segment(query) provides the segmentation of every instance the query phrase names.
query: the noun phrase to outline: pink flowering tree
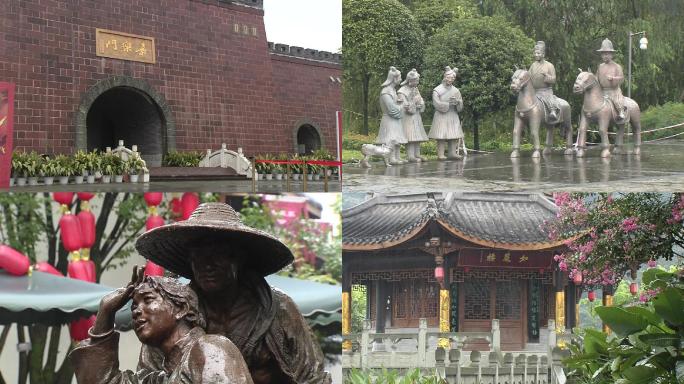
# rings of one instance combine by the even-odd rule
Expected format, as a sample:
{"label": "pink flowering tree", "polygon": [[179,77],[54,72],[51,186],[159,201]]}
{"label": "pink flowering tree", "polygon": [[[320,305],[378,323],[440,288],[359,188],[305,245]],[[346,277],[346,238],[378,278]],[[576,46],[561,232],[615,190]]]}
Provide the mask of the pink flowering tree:
{"label": "pink flowering tree", "polygon": [[684,219],[684,194],[635,193],[615,194],[580,194],[558,193],[553,195],[556,204],[559,208],[556,220],[543,224],[551,240],[566,238],[567,251],[554,256],[560,269],[568,272],[571,279],[581,280],[583,284],[590,286],[606,285],[611,286],[617,284],[629,271],[634,279],[641,264],[646,263],[653,268],[656,259],[660,258],[669,260],[676,256],[680,256],[684,245],[684,233],[682,223]]}

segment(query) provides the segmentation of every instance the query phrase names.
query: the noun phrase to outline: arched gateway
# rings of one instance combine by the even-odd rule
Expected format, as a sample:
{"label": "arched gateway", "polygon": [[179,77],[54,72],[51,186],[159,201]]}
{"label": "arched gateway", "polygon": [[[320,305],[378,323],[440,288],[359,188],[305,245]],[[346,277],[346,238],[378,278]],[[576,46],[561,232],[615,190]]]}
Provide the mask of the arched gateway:
{"label": "arched gateway", "polygon": [[[562,240],[550,240],[542,228],[544,221],[555,219],[557,207],[542,194],[442,193],[399,196],[378,196],[342,212],[343,236],[343,300],[349,300],[351,290],[365,291],[367,300],[366,317],[378,333],[416,332],[421,318],[426,319],[428,327],[444,332],[487,332],[492,329],[492,320],[498,319],[501,335],[501,349],[505,351],[546,349],[547,325],[549,319],[570,329],[575,323],[576,288],[555,266],[553,256],[565,248]],[[465,345],[465,349],[482,349],[488,345],[476,341]],[[343,318],[343,331],[348,320]]]}
{"label": "arched gateway", "polygon": [[170,109],[163,96],[157,92],[145,81],[124,76],[116,76],[99,82],[86,92],[82,99],[76,116],[77,149],[89,150],[96,149],[103,150],[107,147],[116,147],[119,140],[123,140],[126,146],[137,145],[139,151],[150,167],[160,166],[164,153],[175,148],[175,125]]}

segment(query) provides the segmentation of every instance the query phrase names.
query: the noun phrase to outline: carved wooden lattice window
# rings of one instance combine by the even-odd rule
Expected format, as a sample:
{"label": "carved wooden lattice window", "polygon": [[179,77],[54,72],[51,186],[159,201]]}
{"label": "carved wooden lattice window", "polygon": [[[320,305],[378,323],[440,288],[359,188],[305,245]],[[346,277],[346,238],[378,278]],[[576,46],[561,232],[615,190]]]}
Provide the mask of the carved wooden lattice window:
{"label": "carved wooden lattice window", "polygon": [[412,289],[411,284],[412,280],[403,281],[394,283],[394,296],[395,304],[394,309],[395,313],[394,314],[395,318],[407,318],[407,301],[409,300],[411,289]]}
{"label": "carved wooden lattice window", "polygon": [[413,280],[414,284],[414,296],[412,300],[412,314],[413,318],[433,318],[438,316],[439,296],[437,287],[433,284],[429,284],[424,281],[418,280]]}
{"label": "carved wooden lattice window", "polygon": [[521,313],[521,285],[517,280],[512,282],[496,282],[496,289],[495,318],[502,320],[519,320]]}
{"label": "carved wooden lattice window", "polygon": [[482,280],[471,280],[464,282],[464,318],[469,320],[490,319],[490,285],[488,281]]}

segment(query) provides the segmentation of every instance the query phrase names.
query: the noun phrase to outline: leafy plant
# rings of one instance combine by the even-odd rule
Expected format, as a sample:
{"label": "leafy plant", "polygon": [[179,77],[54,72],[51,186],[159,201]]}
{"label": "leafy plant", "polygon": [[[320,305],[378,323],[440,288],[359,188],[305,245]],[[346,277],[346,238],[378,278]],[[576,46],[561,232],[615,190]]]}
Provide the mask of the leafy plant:
{"label": "leafy plant", "polygon": [[138,153],[134,153],[134,154],[130,156],[126,162],[127,167],[128,171],[132,174],[136,174],[140,172],[143,168],[145,164],[144,162]]}
{"label": "leafy plant", "polygon": [[163,160],[162,165],[166,167],[198,167],[200,162],[204,156],[201,152],[183,152],[171,151],[165,155]]}
{"label": "leafy plant", "polygon": [[435,374],[433,375],[423,375],[418,368],[408,372],[405,376],[400,376],[398,371],[394,370],[390,370],[383,368],[379,373],[367,372],[356,369],[351,369],[344,381],[347,384],[426,384],[447,384],[447,381]]}
{"label": "leafy plant", "polygon": [[119,157],[111,153],[105,153],[101,158],[101,170],[104,175],[121,175],[123,172],[123,160]]}
{"label": "leafy plant", "polygon": [[102,171],[102,154],[98,150],[94,150],[87,153],[87,159],[86,157],[87,166],[88,170],[93,173]]}
{"label": "leafy plant", "polygon": [[27,177],[36,177],[40,176],[42,165],[44,161],[43,157],[36,152],[32,151],[26,155],[25,159],[24,168],[24,172]]}
{"label": "leafy plant", "polygon": [[26,177],[26,169],[27,155],[25,152],[15,151],[12,155],[12,161],[11,159],[12,169],[11,173],[13,177]]}
{"label": "leafy plant", "polygon": [[82,150],[78,150],[73,156],[73,163],[72,161],[74,173],[77,175],[81,175],[85,172],[90,170],[89,153]]}
{"label": "leafy plant", "polygon": [[61,176],[60,172],[61,168],[59,163],[57,159],[51,158],[45,158],[41,166],[41,172],[43,176],[52,177]]}
{"label": "leafy plant", "polygon": [[684,379],[684,269],[674,273],[652,268],[644,273],[643,282],[654,294],[646,304],[632,306],[598,307],[596,312],[604,323],[610,327],[615,336],[609,336],[599,331],[591,329],[582,330],[579,337],[571,347],[571,356],[563,361],[569,370],[568,377],[583,383],[649,383],[672,384],[681,383]]}
{"label": "leafy plant", "polygon": [[75,171],[73,164],[73,159],[69,156],[61,154],[55,157],[54,160],[55,161],[58,175],[56,176],[70,176],[74,175]]}

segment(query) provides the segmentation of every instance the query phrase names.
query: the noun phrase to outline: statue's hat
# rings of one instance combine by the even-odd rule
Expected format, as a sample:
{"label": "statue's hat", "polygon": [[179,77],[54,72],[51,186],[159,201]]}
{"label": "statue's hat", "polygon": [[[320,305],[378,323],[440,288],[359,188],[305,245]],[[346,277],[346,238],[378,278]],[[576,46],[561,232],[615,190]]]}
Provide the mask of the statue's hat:
{"label": "statue's hat", "polygon": [[599,50],[596,51],[598,52],[615,52],[615,50],[613,48],[613,44],[608,38],[604,39]]}
{"label": "statue's hat", "polygon": [[409,80],[415,79],[419,79],[420,77],[420,75],[414,67],[412,70],[407,73],[406,77],[402,83],[401,84],[401,85],[405,85],[407,84]]}
{"label": "statue's hat", "polygon": [[278,271],[292,262],[294,258],[292,253],[286,245],[278,239],[270,234],[243,224],[237,212],[227,204],[219,203],[204,203],[199,206],[187,220],[165,225],[148,231],[140,236],[136,241],[135,246],[139,253],[146,258],[176,274],[189,278],[193,277],[191,265],[191,246],[201,241],[206,241],[221,246],[225,246],[226,250],[237,246],[243,248],[247,254],[243,265],[264,276],[271,274]]}
{"label": "statue's hat", "polygon": [[540,51],[545,52],[545,42],[543,41],[537,41],[535,44],[534,49],[537,50],[542,50]]}

